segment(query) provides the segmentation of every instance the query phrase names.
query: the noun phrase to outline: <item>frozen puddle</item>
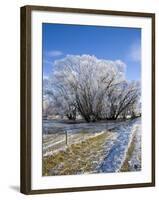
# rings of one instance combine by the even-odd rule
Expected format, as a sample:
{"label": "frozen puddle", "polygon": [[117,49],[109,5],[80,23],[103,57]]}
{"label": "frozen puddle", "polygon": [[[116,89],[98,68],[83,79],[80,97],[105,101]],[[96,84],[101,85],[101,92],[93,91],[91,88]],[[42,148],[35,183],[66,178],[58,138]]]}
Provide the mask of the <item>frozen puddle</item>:
{"label": "frozen puddle", "polygon": [[[126,154],[127,151],[132,138],[133,131],[133,127],[142,122],[138,119],[135,119],[126,124],[125,122],[124,126],[118,126],[115,131],[116,138],[115,142],[113,139],[113,145],[109,150],[109,151],[104,160],[99,167],[99,168],[97,171],[100,173],[118,172],[120,169],[122,165],[125,158]],[[134,155],[132,157],[132,161],[133,163],[136,158],[136,154],[138,153],[138,149],[142,148],[140,147],[141,145],[139,140],[138,138],[138,143],[136,149],[136,151],[134,151]],[[140,130],[137,131],[140,132]],[[136,137],[137,139],[137,134]]]}

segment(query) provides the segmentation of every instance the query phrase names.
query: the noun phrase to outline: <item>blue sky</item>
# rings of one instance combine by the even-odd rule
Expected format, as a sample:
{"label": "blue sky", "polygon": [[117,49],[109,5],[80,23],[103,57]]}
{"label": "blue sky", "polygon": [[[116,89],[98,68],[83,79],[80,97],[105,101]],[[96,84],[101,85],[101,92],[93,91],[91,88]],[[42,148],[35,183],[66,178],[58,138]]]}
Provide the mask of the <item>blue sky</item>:
{"label": "blue sky", "polygon": [[129,80],[140,80],[141,62],[141,29],[137,28],[115,27],[88,26],[76,25],[52,24],[44,23],[42,27],[43,35],[43,76],[48,76],[51,71],[52,71],[53,67],[52,63],[56,60],[64,57],[69,54],[70,55],[80,55],[84,54],[95,55],[98,59],[115,60],[119,60],[123,61],[126,65],[126,78]]}

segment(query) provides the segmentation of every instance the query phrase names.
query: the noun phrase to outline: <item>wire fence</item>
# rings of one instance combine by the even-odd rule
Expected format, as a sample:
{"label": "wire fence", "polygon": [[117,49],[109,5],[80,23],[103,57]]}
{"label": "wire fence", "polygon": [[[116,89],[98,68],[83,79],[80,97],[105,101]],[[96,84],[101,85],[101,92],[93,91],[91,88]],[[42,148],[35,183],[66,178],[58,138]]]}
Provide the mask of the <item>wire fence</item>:
{"label": "wire fence", "polygon": [[56,133],[52,134],[51,129],[45,129],[45,134],[43,134],[43,156],[46,156],[53,153],[54,152],[59,151],[61,149],[66,148],[71,145],[74,144],[79,143],[86,140],[87,139],[94,136],[95,134],[92,135],[92,133],[75,133],[72,131],[71,130],[63,131]]}

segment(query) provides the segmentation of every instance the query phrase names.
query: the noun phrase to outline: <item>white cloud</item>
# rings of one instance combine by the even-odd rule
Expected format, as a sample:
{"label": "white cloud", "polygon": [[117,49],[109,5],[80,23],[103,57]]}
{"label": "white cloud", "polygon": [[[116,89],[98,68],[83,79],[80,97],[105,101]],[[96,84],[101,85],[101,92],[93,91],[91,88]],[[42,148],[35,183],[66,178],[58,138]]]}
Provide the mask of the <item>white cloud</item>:
{"label": "white cloud", "polygon": [[134,43],[133,43],[131,47],[130,48],[130,52],[129,57],[132,61],[137,62],[141,61],[141,47],[139,41]]}
{"label": "white cloud", "polygon": [[49,77],[47,75],[43,75],[43,79],[48,80]]}
{"label": "white cloud", "polygon": [[43,61],[44,64],[48,64],[52,65],[54,63],[45,59]]}
{"label": "white cloud", "polygon": [[47,55],[50,57],[57,57],[63,55],[63,52],[58,50],[54,50],[47,52]]}

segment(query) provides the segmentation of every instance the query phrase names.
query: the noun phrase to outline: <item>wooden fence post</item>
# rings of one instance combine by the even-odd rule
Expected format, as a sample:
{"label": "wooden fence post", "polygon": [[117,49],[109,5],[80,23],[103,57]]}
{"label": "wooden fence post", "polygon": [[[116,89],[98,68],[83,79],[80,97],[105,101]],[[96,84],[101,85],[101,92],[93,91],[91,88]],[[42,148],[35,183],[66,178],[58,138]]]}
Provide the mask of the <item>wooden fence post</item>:
{"label": "wooden fence post", "polygon": [[67,130],[65,136],[66,134],[66,146],[68,146],[68,135]]}

